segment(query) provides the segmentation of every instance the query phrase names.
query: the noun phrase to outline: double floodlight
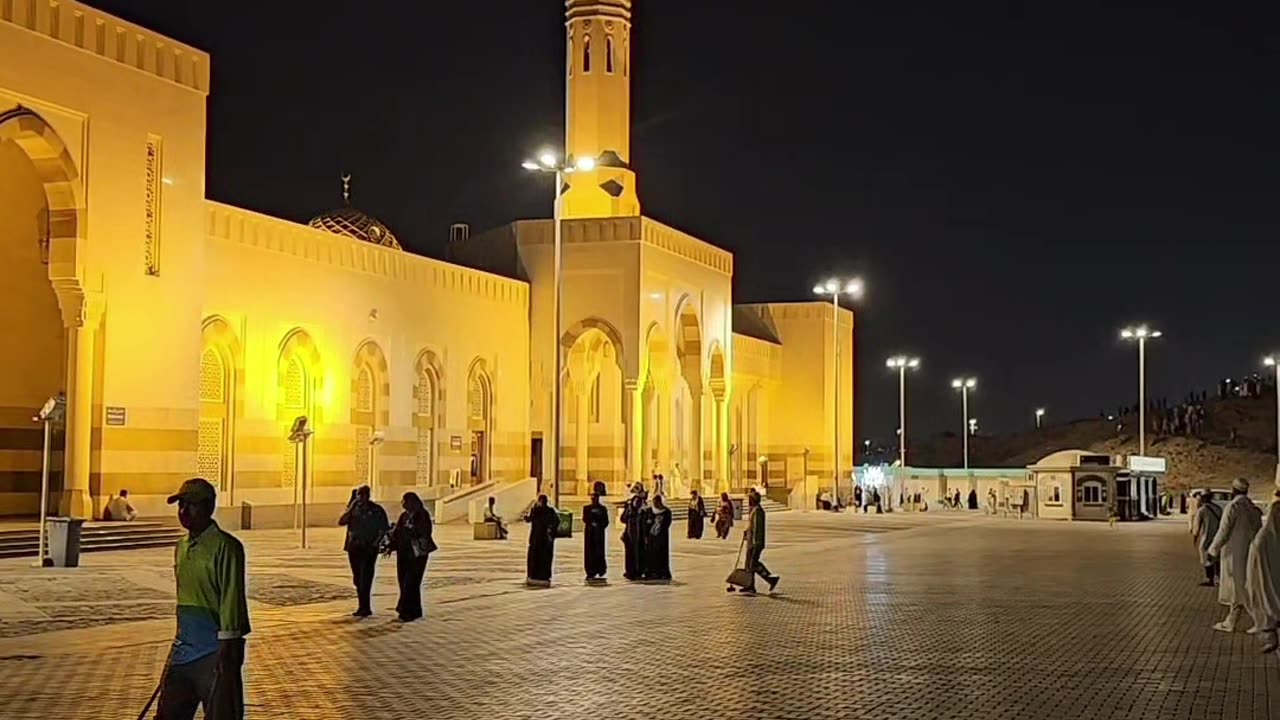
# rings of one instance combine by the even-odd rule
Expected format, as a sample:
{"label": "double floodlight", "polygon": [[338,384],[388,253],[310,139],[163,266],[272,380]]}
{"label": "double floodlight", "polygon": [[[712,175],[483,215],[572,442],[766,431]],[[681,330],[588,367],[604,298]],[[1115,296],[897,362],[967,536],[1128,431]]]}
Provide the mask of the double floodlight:
{"label": "double floodlight", "polygon": [[562,160],[557,154],[548,150],[543,151],[539,153],[536,160],[526,159],[522,164],[523,168],[530,171],[570,173],[577,172],[590,172],[597,168],[596,158],[584,157],[574,160],[566,159]]}
{"label": "double floodlight", "polygon": [[1122,329],[1120,334],[1122,339],[1139,339],[1158,338],[1162,336],[1162,332],[1158,330],[1154,330],[1149,328],[1145,325],[1134,327],[1130,327]]}

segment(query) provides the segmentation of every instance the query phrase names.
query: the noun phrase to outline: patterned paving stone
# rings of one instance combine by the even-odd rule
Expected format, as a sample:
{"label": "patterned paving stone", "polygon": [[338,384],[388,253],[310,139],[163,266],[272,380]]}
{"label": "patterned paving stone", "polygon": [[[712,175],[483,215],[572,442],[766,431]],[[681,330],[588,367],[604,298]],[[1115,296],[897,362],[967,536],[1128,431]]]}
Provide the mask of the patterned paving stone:
{"label": "patterned paving stone", "polygon": [[[1209,628],[1219,611],[1212,591],[1196,586],[1198,572],[1183,523],[1166,522],[1110,529],[1105,525],[1007,521],[960,517],[878,519],[782,515],[770,519],[774,543],[764,559],[785,578],[774,596],[747,597],[724,592],[722,581],[737,543],[677,541],[674,584],[586,586],[579,580],[580,546],[571,540],[558,547],[556,585],[544,591],[519,588],[521,542],[471,544],[445,537],[428,573],[428,618],[402,626],[383,613],[363,622],[346,617],[351,598],[283,607],[255,604],[259,624],[250,641],[247,677],[251,718],[365,718],[762,718],[1028,718],[1274,719],[1280,716],[1280,662],[1260,654],[1252,636],[1218,634]],[[134,718],[165,659],[164,634],[127,634],[136,625],[0,640],[0,713],[5,718]],[[295,551],[280,539],[246,537],[256,573],[290,572],[314,584],[346,591],[342,556],[330,550]],[[395,602],[389,564],[380,569],[378,609]],[[67,652],[66,637],[91,637]],[[337,533],[320,537],[336,548]]]}

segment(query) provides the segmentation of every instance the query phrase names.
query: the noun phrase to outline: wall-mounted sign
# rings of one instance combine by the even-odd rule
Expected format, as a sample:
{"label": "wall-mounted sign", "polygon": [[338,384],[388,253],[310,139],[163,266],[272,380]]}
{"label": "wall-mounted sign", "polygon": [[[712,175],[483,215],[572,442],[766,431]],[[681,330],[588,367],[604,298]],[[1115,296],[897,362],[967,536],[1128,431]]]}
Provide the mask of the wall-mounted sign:
{"label": "wall-mounted sign", "polygon": [[1157,473],[1165,473],[1167,470],[1167,458],[1133,455],[1128,456],[1128,468],[1132,471],[1136,472]]}
{"label": "wall-mounted sign", "polygon": [[452,451],[461,451],[463,446],[463,440],[462,436],[453,435],[450,439],[450,447]]}
{"label": "wall-mounted sign", "polygon": [[108,426],[125,426],[127,423],[127,411],[125,407],[119,407],[107,406],[105,409],[105,424]]}

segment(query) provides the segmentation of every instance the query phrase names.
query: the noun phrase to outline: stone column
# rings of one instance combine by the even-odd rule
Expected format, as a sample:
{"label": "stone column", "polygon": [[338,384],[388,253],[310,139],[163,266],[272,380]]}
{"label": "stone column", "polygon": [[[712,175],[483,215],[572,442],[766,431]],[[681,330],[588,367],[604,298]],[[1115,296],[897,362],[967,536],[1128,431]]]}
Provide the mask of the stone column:
{"label": "stone column", "polygon": [[692,438],[690,443],[693,449],[691,460],[692,467],[688,468],[685,473],[692,488],[701,486],[704,463],[704,445],[705,439],[703,435],[704,394],[701,388],[691,388],[691,405],[689,415],[691,427],[690,432]]}
{"label": "stone column", "polygon": [[671,465],[670,446],[671,418],[670,403],[666,392],[659,390],[654,394],[655,414],[655,432],[657,444],[658,463],[659,473],[665,476],[670,474]]}
{"label": "stone column", "polygon": [[644,419],[643,384],[635,379],[628,379],[623,382],[629,410],[625,416],[626,420],[626,430],[629,440],[627,462],[627,485],[643,479],[645,472],[643,464],[645,440]]}
{"label": "stone column", "polygon": [[93,504],[90,488],[90,474],[94,368],[96,333],[103,312],[103,298],[100,292],[88,291],[75,279],[67,281],[55,281],[54,286],[67,332],[66,425],[66,439],[62,488],[58,500],[59,514],[71,517],[93,519]]}
{"label": "stone column", "polygon": [[710,396],[712,405],[713,438],[712,457],[714,487],[721,492],[728,491],[730,487],[729,431],[726,389],[723,380],[712,379]]}
{"label": "stone column", "polygon": [[[577,415],[575,445],[575,469],[574,473],[575,483],[577,487],[576,494],[582,494],[589,493],[589,480],[588,466],[589,460],[590,418],[590,390],[584,391],[577,387]],[[590,387],[592,382],[588,381],[584,384]]]}

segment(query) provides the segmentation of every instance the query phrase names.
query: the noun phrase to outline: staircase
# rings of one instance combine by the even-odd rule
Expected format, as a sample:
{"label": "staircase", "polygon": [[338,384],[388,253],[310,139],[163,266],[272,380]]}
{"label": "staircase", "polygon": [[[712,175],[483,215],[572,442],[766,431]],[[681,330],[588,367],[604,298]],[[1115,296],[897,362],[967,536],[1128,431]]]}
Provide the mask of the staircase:
{"label": "staircase", "polygon": [[[86,522],[82,529],[80,552],[90,552],[165,547],[173,547],[184,531],[180,528],[149,522],[114,523],[110,522]],[[33,557],[37,556],[39,539],[37,526],[17,529],[0,529],[0,558]]]}

